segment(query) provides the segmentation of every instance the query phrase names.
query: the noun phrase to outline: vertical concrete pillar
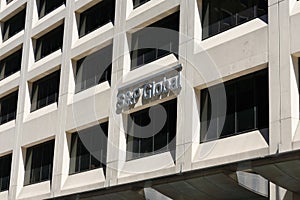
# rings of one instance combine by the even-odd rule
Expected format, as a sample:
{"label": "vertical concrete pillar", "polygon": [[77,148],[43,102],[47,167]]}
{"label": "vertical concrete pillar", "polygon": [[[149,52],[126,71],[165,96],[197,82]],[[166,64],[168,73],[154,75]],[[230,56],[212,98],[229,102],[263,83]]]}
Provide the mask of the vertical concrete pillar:
{"label": "vertical concrete pillar", "polygon": [[[24,117],[26,114],[26,110],[30,109],[28,100],[29,95],[28,86],[26,76],[30,63],[32,63],[32,55],[30,55],[30,51],[27,49],[32,49],[32,43],[31,39],[32,25],[34,20],[36,19],[33,13],[33,7],[34,1],[28,1],[26,5],[26,15],[23,42],[22,48],[23,48],[22,52],[21,71],[19,89],[17,110],[15,130],[15,139],[14,137],[15,144],[13,149],[13,153],[11,169],[12,172],[10,182],[10,186],[9,199],[17,199],[18,195],[19,195],[24,184],[24,176],[25,172],[24,167],[24,156],[21,144],[22,138],[22,128]],[[2,3],[3,6],[3,0]]]}
{"label": "vertical concrete pillar", "polygon": [[[74,92],[70,86],[69,82],[71,77],[70,75],[72,72],[71,56],[71,52],[72,42],[74,38],[74,34],[78,31],[73,29],[75,21],[74,17],[75,13],[74,12],[75,2],[70,0],[66,2],[66,9],[64,23],[64,35],[63,39],[64,43],[62,51],[62,59],[60,68],[61,72],[59,93],[58,112],[58,130],[55,136],[55,144],[53,165],[52,186],[51,191],[53,197],[59,195],[64,184],[69,174],[69,164],[70,160],[69,156],[68,143],[66,132],[66,124],[68,103],[68,96],[74,94]],[[74,31],[68,31],[72,30]]]}
{"label": "vertical concrete pillar", "polygon": [[130,63],[130,56],[129,56],[127,39],[126,30],[126,20],[130,12],[133,8],[132,3],[126,0],[124,1],[116,1],[115,24],[115,31],[113,42],[113,53],[111,87],[111,107],[109,115],[109,127],[107,153],[107,161],[106,182],[106,186],[112,186],[117,184],[117,180],[119,172],[122,166],[121,162],[125,162],[126,156],[126,141],[125,134],[123,130],[123,121],[122,114],[117,114],[116,112],[117,88],[118,84],[122,81],[124,74],[129,71]]}
{"label": "vertical concrete pillar", "polygon": [[293,200],[293,193],[288,191],[287,190],[276,185],[272,183],[270,183],[270,194],[269,199],[272,200]]}
{"label": "vertical concrete pillar", "polygon": [[277,152],[279,147],[280,140],[281,126],[280,122],[281,118],[281,92],[280,94],[281,88],[280,84],[281,82],[280,70],[279,47],[280,49],[279,42],[279,6],[277,0],[272,0],[274,1],[269,1],[268,15],[269,33],[269,83],[269,116],[270,126],[269,133],[273,134],[269,134],[270,146],[270,153],[272,154]]}
{"label": "vertical concrete pillar", "polygon": [[280,61],[280,65],[281,103],[281,140],[280,151],[283,152],[287,151],[292,150],[292,141],[298,124],[299,118],[299,98],[296,72],[294,68],[293,61],[290,51],[290,12],[292,4],[290,3],[293,1],[286,0],[278,2],[279,22],[279,33],[280,37],[279,39],[280,51],[280,55],[279,57]]}
{"label": "vertical concrete pillar", "polygon": [[181,0],[180,5],[180,34],[179,57],[179,62],[183,65],[182,78],[182,90],[178,97],[177,126],[177,142],[176,151],[177,171],[189,171],[192,167],[192,162],[196,149],[199,145],[200,135],[199,137],[200,129],[199,117],[200,117],[198,108],[199,104],[197,95],[200,95],[195,90],[192,83],[195,71],[192,60],[194,55],[195,44],[201,40],[201,30],[199,30],[200,26],[201,26],[197,0]]}

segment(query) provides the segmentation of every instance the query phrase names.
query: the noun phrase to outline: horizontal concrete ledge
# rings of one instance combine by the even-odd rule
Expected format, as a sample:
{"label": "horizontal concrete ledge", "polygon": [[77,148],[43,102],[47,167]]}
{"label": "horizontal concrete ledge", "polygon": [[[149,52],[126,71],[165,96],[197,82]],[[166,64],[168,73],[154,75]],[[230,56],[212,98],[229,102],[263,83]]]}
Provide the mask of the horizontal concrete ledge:
{"label": "horizontal concrete ledge", "polygon": [[[54,199],[61,200],[82,199],[96,196],[100,199],[105,199],[120,196],[137,199],[144,199],[144,193],[143,189],[150,187],[157,190],[164,195],[168,196],[169,192],[177,188],[181,195],[188,194],[190,195],[196,189],[194,188],[187,192],[180,192],[181,188],[189,189],[188,185],[195,182],[203,182],[204,179],[216,184],[230,183],[231,185],[229,188],[232,194],[233,192],[237,192],[236,199],[240,199],[240,195],[247,195],[245,199],[266,199],[266,198],[242,187],[234,177],[237,171],[245,171],[249,172],[254,171],[259,168],[277,163],[292,162],[294,161],[299,162],[300,158],[299,152],[291,152],[289,153],[279,154],[262,158],[254,159],[250,161],[239,162],[231,164],[199,170],[195,170],[182,173],[176,174],[135,182],[105,188],[92,191],[52,198]],[[204,193],[202,198],[197,198],[205,200],[209,199]],[[190,196],[186,197],[182,199],[189,199]],[[223,199],[222,196],[217,199]],[[208,192],[210,195],[213,191]]]}

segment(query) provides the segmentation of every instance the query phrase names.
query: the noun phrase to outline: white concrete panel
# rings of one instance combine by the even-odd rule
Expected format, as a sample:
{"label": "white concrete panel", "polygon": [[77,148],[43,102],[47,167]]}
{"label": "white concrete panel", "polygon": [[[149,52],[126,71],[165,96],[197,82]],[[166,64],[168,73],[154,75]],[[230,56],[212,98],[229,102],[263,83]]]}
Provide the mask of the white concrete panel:
{"label": "white concrete panel", "polygon": [[119,80],[118,83],[117,81],[118,87],[122,87],[122,85],[127,85],[138,81],[141,80],[150,75],[158,73],[167,69],[169,69],[177,65],[178,63],[178,61],[174,54],[170,54],[152,62],[144,65],[144,66],[128,72],[123,78],[123,80]]}
{"label": "white concrete panel", "polygon": [[59,21],[63,20],[63,19],[65,16],[66,8],[65,10],[65,5],[61,5],[61,6],[48,14],[39,19],[38,18],[37,8],[33,11],[35,11],[34,13],[36,16],[32,19],[36,19],[33,24],[33,29],[32,34],[35,35],[35,36],[40,34],[44,29],[49,27],[49,25],[57,23]]}
{"label": "white concrete panel", "polygon": [[74,10],[81,13],[82,12],[87,9],[99,2],[103,0],[76,0],[74,4],[75,4],[74,6]]}
{"label": "white concrete panel", "polygon": [[7,54],[12,50],[22,45],[24,38],[24,30],[14,35],[4,42],[1,44],[0,42],[0,52],[1,56],[3,54]]}
{"label": "white concrete panel", "polygon": [[109,113],[110,94],[110,90],[107,85],[109,83],[104,83],[97,86],[75,94],[74,99],[74,103],[68,106],[68,113],[67,118],[66,131],[97,121],[104,118],[108,117]]}
{"label": "white concrete panel", "polygon": [[[125,162],[120,164],[121,165],[119,173],[118,182],[120,184],[122,184],[130,182],[134,180],[136,181],[139,180],[143,180],[152,178],[164,175],[175,173],[175,164],[170,152],[164,152],[166,153],[156,154],[158,155],[149,156]],[[147,165],[144,164],[147,163]]]}
{"label": "white concrete panel", "polygon": [[110,43],[111,43],[112,37],[113,39],[114,28],[113,24],[111,22],[95,30],[79,39],[75,41],[74,42],[71,53],[71,57],[76,59],[77,60],[81,58],[106,46]]}
{"label": "white concrete panel", "polygon": [[58,50],[43,58],[44,59],[39,60],[32,65],[29,69],[29,71],[27,75],[28,81],[33,82],[57,70],[58,70],[61,62],[61,59],[62,53],[60,49]]}
{"label": "white concrete panel", "polygon": [[[0,193],[0,199],[42,199],[71,194],[179,173],[181,170],[186,171],[215,167],[229,163],[258,158],[276,153],[278,146],[284,147],[285,151],[300,150],[300,129],[295,130],[299,122],[298,115],[297,79],[293,75],[293,69],[298,67],[291,62],[291,54],[295,57],[300,57],[300,23],[300,2],[293,0],[269,0],[269,24],[265,23],[259,19],[255,19],[210,38],[202,41],[202,32],[201,17],[196,0],[152,0],[133,10],[132,0],[116,0],[115,24],[109,23],[84,36],[79,39],[76,15],[99,2],[101,0],[67,0],[66,5],[61,6],[42,18],[38,19],[36,0],[15,0],[7,5],[5,0],[0,0],[0,21],[5,20],[17,13],[26,5],[26,22],[25,29],[4,42],[0,41],[0,55],[1,59],[23,46],[22,65],[21,71],[16,73],[0,82],[0,97],[19,87],[18,113],[16,120],[0,126],[0,142],[0,154],[13,150],[11,187],[9,192]],[[177,132],[176,163],[169,152],[125,162],[126,139],[123,129],[123,117],[115,113],[116,93],[119,86],[140,80],[174,66],[182,63],[184,77],[188,79],[183,84],[182,92],[177,99],[181,107]],[[202,144],[199,141],[200,128],[199,109],[199,89],[218,82],[232,79],[267,67],[269,68],[270,97],[270,147],[265,141],[259,132],[255,131],[232,137]],[[129,34],[134,28],[148,25],[178,10],[180,8],[180,33],[179,60],[173,55],[169,55],[130,72]],[[101,169],[69,176],[67,171],[69,158],[66,133],[104,120],[109,120],[108,169],[105,177]],[[105,46],[113,42],[113,64],[111,85],[105,82],[74,95],[74,82],[72,61],[77,60]],[[20,148],[39,143],[55,137],[55,148],[53,178],[51,187],[50,181],[23,187],[24,167],[23,155]],[[35,80],[58,68],[61,69],[60,95],[58,104],[52,104],[30,114],[30,95],[27,82]],[[64,41],[63,48],[35,62],[32,39],[40,36],[64,22]],[[271,199],[275,199],[275,188],[271,187]]]}
{"label": "white concrete panel", "polygon": [[290,21],[291,25],[290,27],[291,31],[290,30],[291,37],[290,35],[291,52],[292,54],[299,53],[300,51],[300,40],[299,36],[300,30],[300,2],[297,2],[297,3],[294,8],[293,13],[290,17]]}
{"label": "white concrete panel", "polygon": [[[127,21],[126,22],[126,30],[129,31],[139,26],[143,27],[148,25],[163,18],[164,16],[168,15],[167,13],[171,14],[172,13],[176,11],[178,6],[179,6],[179,0],[175,0],[171,1],[167,0],[160,1],[156,0],[152,0],[149,2],[147,2],[149,6],[143,5],[133,10],[130,14]],[[155,17],[154,19],[152,18]]]}
{"label": "white concrete panel", "polygon": [[6,141],[2,143],[1,142],[0,149],[0,154],[3,153],[10,151],[14,148],[15,143],[14,139],[16,134],[15,129],[15,120],[14,120],[0,126],[0,141]]}
{"label": "white concrete panel", "polygon": [[0,97],[6,96],[8,94],[12,92],[17,90],[19,85],[20,79],[20,72],[17,72],[12,75],[6,78],[1,81],[0,82]]}
{"label": "white concrete panel", "polygon": [[47,181],[43,182],[31,185],[25,186],[22,188],[21,192],[18,197],[18,199],[38,199],[49,198],[50,196],[50,181]]}
{"label": "white concrete panel", "polygon": [[65,13],[64,6],[60,6],[56,12],[52,12],[47,15],[37,22],[37,24],[33,24],[32,31],[31,33],[33,38],[37,39],[46,33],[62,24],[65,16]]}
{"label": "white concrete panel", "polygon": [[220,139],[213,141],[203,143],[199,145],[198,150],[194,158],[193,163],[193,169],[205,168],[206,167],[220,165],[221,163],[224,164],[232,163],[241,160],[248,160],[252,158],[259,157],[263,157],[268,155],[268,145],[267,143],[259,131],[255,131],[246,133],[239,135],[233,136],[228,138]]}
{"label": "white concrete panel", "polygon": [[[32,144],[35,141],[40,141],[52,137],[58,132],[57,107],[56,103],[53,103],[48,106],[44,107],[29,114],[24,123],[22,129],[22,140],[21,145],[23,146]],[[43,126],[40,125],[43,124]]]}
{"label": "white concrete panel", "polygon": [[19,1],[15,1],[10,4],[7,5],[2,7],[1,5],[1,7],[0,20],[3,21],[4,19],[4,21],[8,18],[9,18],[25,7],[27,0],[17,0]]}
{"label": "white concrete panel", "polygon": [[104,173],[102,168],[98,169],[88,171],[72,175],[69,175],[62,188],[62,191],[63,195],[82,192],[85,191],[97,189],[104,187],[105,177]]}
{"label": "white concrete panel", "polygon": [[297,150],[300,149],[300,125],[298,120],[298,125],[296,130],[295,133],[294,137],[293,138],[292,146],[293,150]]}
{"label": "white concrete panel", "polygon": [[[195,69],[194,78],[192,79],[194,87],[215,81],[223,77],[227,77],[233,74],[239,73],[243,71],[250,70],[255,67],[268,63],[268,32],[267,25],[259,19],[256,19],[249,22],[203,41],[198,45],[196,45],[196,51],[194,57],[190,58],[191,67]],[[252,69],[253,72],[256,69]]]}
{"label": "white concrete panel", "polygon": [[8,191],[3,191],[5,192],[0,192],[0,199],[6,200],[7,198],[8,200]]}

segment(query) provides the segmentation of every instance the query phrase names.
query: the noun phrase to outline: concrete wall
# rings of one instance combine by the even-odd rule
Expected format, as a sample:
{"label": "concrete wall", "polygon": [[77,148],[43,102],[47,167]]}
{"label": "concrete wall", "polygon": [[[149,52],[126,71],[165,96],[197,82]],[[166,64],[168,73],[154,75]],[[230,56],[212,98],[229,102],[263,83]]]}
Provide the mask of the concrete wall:
{"label": "concrete wall", "polygon": [[[22,67],[20,72],[0,81],[0,96],[12,90],[19,89],[17,115],[16,120],[0,126],[0,156],[13,152],[12,169],[9,192],[0,192],[0,199],[41,199],[76,193],[171,174],[226,164],[243,160],[248,160],[278,153],[300,150],[298,74],[298,62],[296,58],[300,56],[300,2],[293,0],[269,0],[269,20],[268,25],[258,18],[202,41],[201,16],[198,11],[202,0],[153,0],[133,10],[132,0],[116,0],[115,24],[110,23],[81,38],[78,35],[75,11],[83,11],[93,0],[67,0],[66,5],[61,7],[39,20],[35,0],[15,0],[7,5],[5,0],[0,1],[0,22],[26,4],[26,29],[4,42],[0,41],[0,59],[16,48],[23,47]],[[170,152],[168,152],[131,161],[125,159],[126,144],[123,121],[127,114],[117,114],[115,110],[117,89],[119,86],[160,71],[173,65],[182,64],[182,89],[178,97],[178,119],[176,141],[176,153],[175,162]],[[269,126],[270,144],[267,143],[259,132],[255,131],[215,141],[200,144],[200,123],[199,114],[200,90],[210,85],[235,78],[268,67],[269,74]],[[144,26],[180,9],[180,34],[179,59],[171,55],[165,57],[134,71],[130,71],[130,63],[128,34],[136,28]],[[107,171],[104,177],[103,168],[69,176],[69,156],[67,132],[90,126],[99,121],[109,121]],[[97,50],[112,42],[113,45],[112,84],[103,83],[79,93],[74,93],[75,83],[72,62]],[[24,148],[46,141],[55,137],[54,164],[52,182],[48,181],[23,187],[24,177]],[[59,102],[30,113],[30,102],[29,83],[57,69],[61,70]],[[64,42],[62,51],[57,51],[35,63],[32,39],[37,37],[62,23],[64,24]],[[274,196],[277,192],[270,192],[271,199],[283,199]]]}

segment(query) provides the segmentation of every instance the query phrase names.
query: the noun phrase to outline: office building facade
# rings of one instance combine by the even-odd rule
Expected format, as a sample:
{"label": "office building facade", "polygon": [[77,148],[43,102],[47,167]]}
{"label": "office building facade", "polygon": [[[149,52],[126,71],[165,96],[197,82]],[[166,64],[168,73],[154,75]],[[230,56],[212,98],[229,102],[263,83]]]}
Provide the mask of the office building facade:
{"label": "office building facade", "polygon": [[1,40],[0,47],[0,199],[173,199],[237,199],[259,199],[293,200],[300,199],[300,120],[299,94],[300,20],[300,2],[294,0],[89,0],[0,0]]}

